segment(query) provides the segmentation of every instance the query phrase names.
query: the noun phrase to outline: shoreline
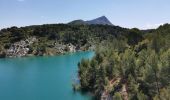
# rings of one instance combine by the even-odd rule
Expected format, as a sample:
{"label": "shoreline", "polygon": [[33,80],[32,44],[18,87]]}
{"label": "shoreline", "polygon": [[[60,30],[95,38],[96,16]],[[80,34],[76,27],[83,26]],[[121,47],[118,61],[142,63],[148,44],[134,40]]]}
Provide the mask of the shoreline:
{"label": "shoreline", "polygon": [[50,57],[59,56],[71,54],[83,52],[91,52],[89,51],[94,52],[96,51],[93,50],[79,50],[75,52],[69,52],[57,54],[51,55],[46,55],[48,54],[42,55],[29,55],[18,57],[20,56],[10,57],[1,57],[0,60],[3,59],[9,59],[22,58],[36,57]]}

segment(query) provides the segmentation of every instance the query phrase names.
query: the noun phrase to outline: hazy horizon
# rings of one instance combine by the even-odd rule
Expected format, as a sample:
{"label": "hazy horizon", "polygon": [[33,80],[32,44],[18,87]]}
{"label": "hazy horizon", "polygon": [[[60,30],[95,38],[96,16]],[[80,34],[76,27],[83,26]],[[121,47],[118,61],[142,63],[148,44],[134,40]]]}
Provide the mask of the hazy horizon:
{"label": "hazy horizon", "polygon": [[92,1],[88,0],[84,1],[78,0],[72,1],[62,0],[43,0],[45,1],[39,0],[0,0],[0,13],[2,14],[0,17],[1,20],[0,29],[9,27],[13,26],[17,26],[17,27],[34,25],[51,24],[63,23],[67,23],[71,21],[79,19],[86,20],[90,20],[104,15],[105,16],[115,25],[122,26],[120,27],[130,28],[149,29],[156,28],[160,25],[170,22],[170,13],[168,13],[168,9],[170,9],[170,1],[166,0],[162,1],[163,0],[143,0],[139,1],[135,0],[126,0],[128,1],[120,0],[110,0],[100,1],[94,0]]}

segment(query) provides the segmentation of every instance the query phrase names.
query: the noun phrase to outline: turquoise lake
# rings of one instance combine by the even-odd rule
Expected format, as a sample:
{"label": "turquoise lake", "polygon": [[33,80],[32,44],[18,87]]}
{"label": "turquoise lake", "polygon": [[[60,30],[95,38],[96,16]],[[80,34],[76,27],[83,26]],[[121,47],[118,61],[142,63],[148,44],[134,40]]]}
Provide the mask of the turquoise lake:
{"label": "turquoise lake", "polygon": [[34,57],[14,58],[10,58],[0,59],[0,100],[89,100],[93,97],[89,95],[91,94],[86,93],[74,92],[72,88],[72,83],[74,78],[76,77],[78,68],[77,64],[82,58],[89,59],[93,57],[94,56],[94,52],[89,51],[87,52],[80,52],[64,55],[55,56],[39,57]]}

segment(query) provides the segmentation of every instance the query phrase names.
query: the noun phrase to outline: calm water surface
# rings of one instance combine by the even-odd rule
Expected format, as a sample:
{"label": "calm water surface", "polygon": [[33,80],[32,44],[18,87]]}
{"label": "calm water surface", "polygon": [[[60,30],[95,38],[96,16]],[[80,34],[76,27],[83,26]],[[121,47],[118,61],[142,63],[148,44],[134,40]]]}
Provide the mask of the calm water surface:
{"label": "calm water surface", "polygon": [[72,81],[75,76],[76,76],[78,68],[77,63],[83,58],[91,59],[94,55],[94,52],[81,52],[70,54],[58,56],[48,57],[36,57],[18,58],[14,58],[0,59],[0,100],[90,100],[91,96],[88,94],[83,94],[79,92],[74,92],[72,89]]}

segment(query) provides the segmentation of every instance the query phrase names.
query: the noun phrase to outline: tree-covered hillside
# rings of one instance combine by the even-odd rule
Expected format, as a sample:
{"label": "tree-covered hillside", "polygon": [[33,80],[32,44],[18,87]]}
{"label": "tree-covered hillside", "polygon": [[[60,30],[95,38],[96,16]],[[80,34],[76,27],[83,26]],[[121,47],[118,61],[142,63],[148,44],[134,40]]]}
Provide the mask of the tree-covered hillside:
{"label": "tree-covered hillside", "polygon": [[[113,40],[113,38],[115,38],[123,41],[127,39],[128,36],[129,40],[132,36],[126,35],[130,32],[128,31],[130,30],[116,26],[102,25],[77,25],[57,24],[51,24],[47,25],[42,25],[23,27],[19,28],[15,27],[8,28],[6,29],[2,29],[0,32],[0,53],[1,57],[15,56],[19,54],[21,54],[21,56],[27,56],[28,54],[37,55],[48,55],[59,54],[63,52],[67,52],[70,46],[74,47],[77,50],[88,50],[91,46],[96,46],[102,42],[105,41]],[[132,40],[133,44],[134,43],[139,40]],[[139,34],[135,34],[138,36],[136,37],[140,38],[140,36],[138,37]],[[61,48],[62,50],[58,49]]]}
{"label": "tree-covered hillside", "polygon": [[[96,99],[109,100],[169,100],[170,98],[169,93],[170,95],[170,25],[166,24],[162,26],[155,30],[141,31],[135,29],[129,30],[130,33],[126,34],[126,38],[125,41],[114,39],[111,41],[119,41],[115,42],[106,43],[105,49],[99,47],[96,52],[96,56],[91,60],[86,60],[84,59],[78,64],[79,68],[79,75],[81,83],[81,90],[85,91],[89,91],[95,94]],[[119,43],[124,45],[117,44]]]}

